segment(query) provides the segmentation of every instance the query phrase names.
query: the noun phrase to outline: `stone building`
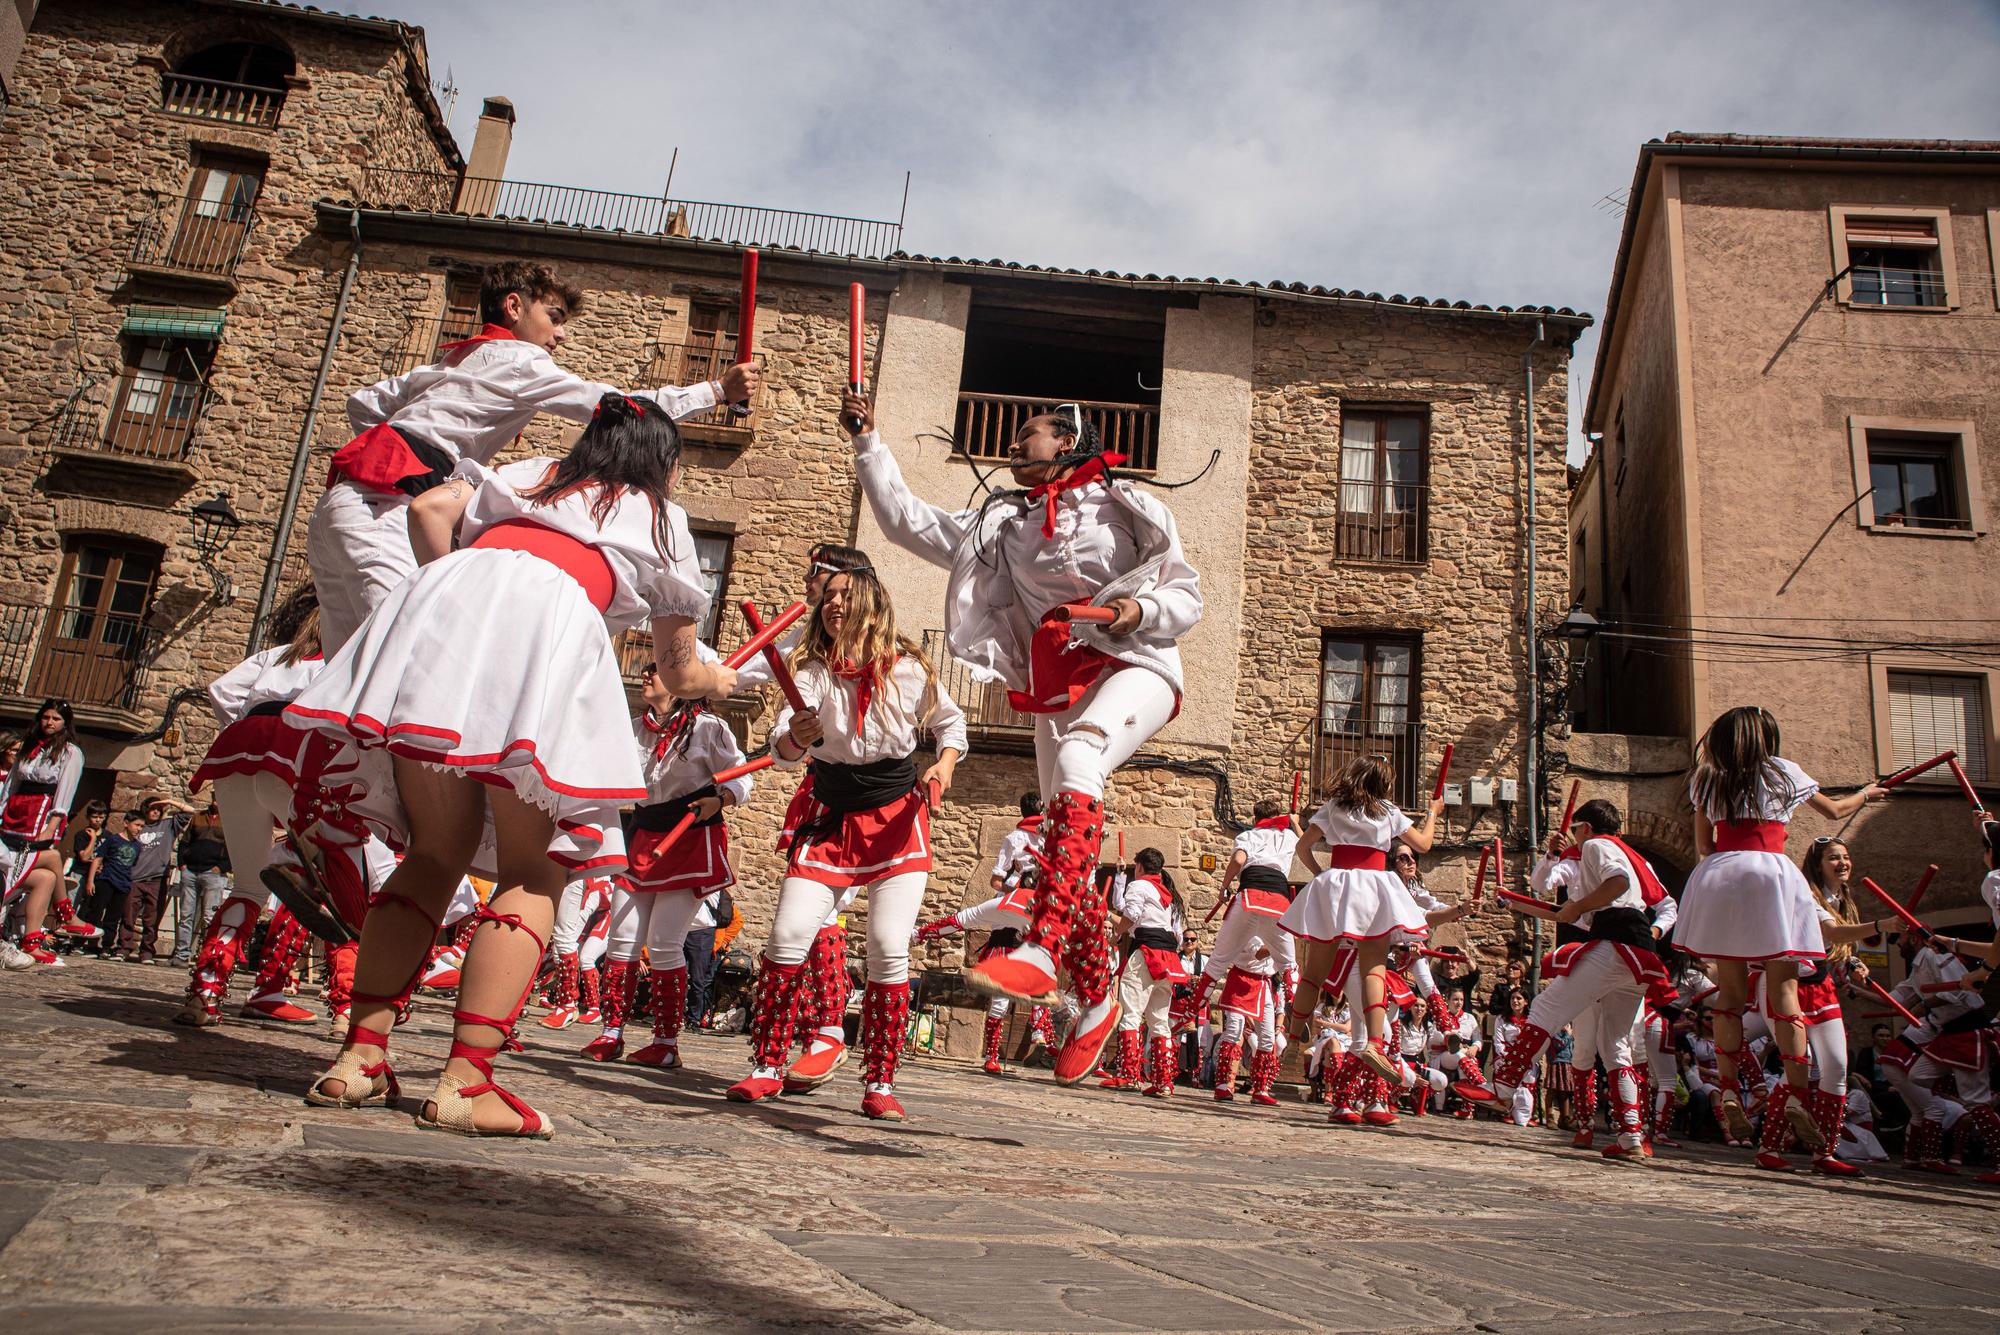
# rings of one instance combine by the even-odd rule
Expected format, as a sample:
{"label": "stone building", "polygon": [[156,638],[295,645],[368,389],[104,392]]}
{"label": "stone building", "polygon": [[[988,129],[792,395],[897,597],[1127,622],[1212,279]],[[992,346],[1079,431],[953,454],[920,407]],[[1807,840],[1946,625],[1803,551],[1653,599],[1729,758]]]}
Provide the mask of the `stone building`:
{"label": "stone building", "polygon": [[[1827,787],[1844,791],[1950,748],[1986,793],[1996,780],[1995,687],[2000,680],[2000,563],[1984,495],[2000,486],[1996,256],[2000,254],[2000,145],[1675,134],[1640,149],[1585,419],[1596,445],[1571,495],[1573,600],[1604,623],[1573,693],[1571,764],[1645,814],[1662,864],[1684,873],[1694,858],[1683,776],[1693,740],[1723,708],[1757,702],[1778,715],[1788,753]],[[1967,801],[1942,769],[1848,826],[1860,871],[1905,897],[1929,862],[1942,868],[1923,908],[1941,923],[1979,922],[1980,861]],[[1808,812],[1794,826],[1792,854],[1829,829]]]}
{"label": "stone building", "polygon": [[[143,744],[168,694],[236,661],[267,598],[302,573],[303,520],[331,452],[346,440],[345,392],[428,359],[441,339],[470,328],[478,267],[505,256],[547,258],[587,294],[561,357],[579,373],[630,387],[702,380],[733,358],[740,245],[763,248],[755,346],[766,384],[749,418],[693,421],[684,495],[717,597],[712,634],[725,649],[743,636],[738,601],[776,608],[796,597],[809,544],[842,539],[868,547],[896,595],[903,629],[937,644],[943,574],[886,545],[864,506],[834,413],[846,374],[848,285],[864,285],[868,373],[882,429],[917,492],[945,506],[967,503],[1027,414],[1077,401],[1147,480],[1187,485],[1165,492],[1202,579],[1207,614],[1189,643],[1186,707],[1111,793],[1112,841],[1160,847],[1200,910],[1256,797],[1287,795],[1298,772],[1310,799],[1348,754],[1381,751],[1397,763],[1405,806],[1421,807],[1443,746],[1454,743],[1460,796],[1426,875],[1446,895],[1464,886],[1479,844],[1503,833],[1520,867],[1534,799],[1529,651],[1568,589],[1563,460],[1570,347],[1590,317],[1545,307],[1491,307],[1326,288],[1045,269],[906,253],[898,224],[525,185],[504,178],[513,108],[488,100],[467,169],[434,117],[419,34],[400,25],[248,3],[45,5],[21,67],[24,101],[0,126],[0,164],[64,179],[4,224],[17,261],[0,326],[19,345],[59,350],[38,376],[0,389],[0,472],[21,569],[4,591],[24,625],[9,702],[16,716],[39,696],[46,620],[75,599],[66,546],[101,533],[148,545],[158,569],[131,604],[132,672],[123,695],[91,717],[101,783],[180,785],[209,736],[192,710],[167,740]],[[64,377],[77,348],[100,380],[131,344],[135,306],[123,237],[144,229],[144,189],[171,190],[219,132],[261,143],[270,165],[241,261],[204,289],[214,325],[198,424],[168,460],[123,448],[114,403]],[[940,827],[932,912],[984,896],[985,866],[1034,775],[1026,722],[957,664],[939,665],[973,719],[972,752]],[[248,24],[294,59],[272,126],[246,131],[161,110],[179,54],[218,25]],[[767,777],[733,830],[752,941],[767,922],[780,862],[770,843],[793,781]],[[220,490],[244,526],[217,561],[237,595],[219,602],[189,549],[188,502]],[[97,225],[63,230],[103,249],[79,256],[27,225],[28,210],[67,208],[63,183],[93,179]],[[762,744],[772,700],[731,708],[748,744]],[[104,122],[64,104],[81,79],[103,83]],[[558,449],[566,424],[541,421],[516,448]],[[298,103],[354,97],[349,112],[293,118]],[[1472,935],[1494,948],[1514,921],[1489,912]],[[134,150],[94,151],[131,139],[157,160],[139,173]],[[288,519],[285,483],[296,475],[304,495]]]}

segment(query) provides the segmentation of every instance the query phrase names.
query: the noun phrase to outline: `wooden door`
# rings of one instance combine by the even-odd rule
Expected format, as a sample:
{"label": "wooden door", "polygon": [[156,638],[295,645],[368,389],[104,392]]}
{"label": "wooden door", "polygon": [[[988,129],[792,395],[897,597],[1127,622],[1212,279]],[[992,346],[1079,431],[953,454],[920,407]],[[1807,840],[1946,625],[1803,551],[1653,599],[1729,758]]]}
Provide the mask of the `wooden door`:
{"label": "wooden door", "polygon": [[156,550],[92,539],[66,550],[57,600],[51,611],[31,680],[29,694],[67,698],[75,703],[124,706],[145,639],[145,620],[159,569]]}
{"label": "wooden door", "polygon": [[205,273],[227,273],[233,270],[252,216],[252,211],[261,183],[261,170],[248,164],[219,161],[197,164],[167,257],[172,267]]}
{"label": "wooden door", "polygon": [[184,457],[200,408],[204,385],[203,367],[197,359],[194,345],[175,339],[148,339],[135,343],[128,351],[128,361],[107,430],[107,442],[113,450],[147,457],[176,460]]}

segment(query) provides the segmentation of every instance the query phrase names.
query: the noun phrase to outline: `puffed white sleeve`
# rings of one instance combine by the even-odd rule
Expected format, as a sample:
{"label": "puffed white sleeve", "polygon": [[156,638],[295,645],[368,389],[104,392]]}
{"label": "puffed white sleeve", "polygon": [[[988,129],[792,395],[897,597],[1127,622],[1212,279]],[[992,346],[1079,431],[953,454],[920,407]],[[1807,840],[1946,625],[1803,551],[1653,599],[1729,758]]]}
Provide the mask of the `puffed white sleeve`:
{"label": "puffed white sleeve", "polygon": [[211,707],[219,724],[227,726],[243,717],[251,689],[275,657],[285,652],[284,647],[262,651],[248,658],[212,681],[207,690]]}
{"label": "puffed white sleeve", "polygon": [[75,800],[84,768],[84,755],[80,748],[73,743],[65,746],[59,770],[52,808],[66,830],[70,812]]}
{"label": "puffed white sleeve", "polygon": [[967,753],[967,730],[963,712],[947,691],[941,677],[932,682],[932,705],[926,724],[939,751],[948,748],[956,751],[961,758]]}
{"label": "puffed white sleeve", "polygon": [[1669,932],[1679,920],[1679,903],[1670,892],[1652,907],[1652,927],[1663,936]]}
{"label": "puffed white sleeve", "polygon": [[658,565],[646,583],[644,597],[653,618],[682,617],[699,622],[706,616],[709,606],[709,597],[702,579],[694,541],[688,527],[685,514],[678,506],[672,506],[670,516],[670,539],[668,560]]}
{"label": "puffed white sleeve", "polygon": [[976,524],[977,510],[949,511],[923,501],[909,491],[894,456],[876,432],[869,432],[853,439],[856,474],[879,526],[891,542],[941,567],[949,569],[958,550]]}
{"label": "puffed white sleeve", "polygon": [[1139,630],[1153,637],[1176,640],[1188,634],[1201,619],[1203,607],[1199,576],[1183,554],[1173,514],[1166,506],[1155,503],[1148,510],[1165,532],[1166,549],[1153,587],[1135,596],[1142,609]]}
{"label": "puffed white sleeve", "polygon": [[538,347],[526,353],[511,344],[498,344],[482,350],[494,365],[481,367],[481,373],[499,384],[522,405],[576,422],[589,422],[603,396],[612,393],[655,403],[675,421],[716,407],[717,401],[714,386],[707,382],[683,388],[669,386],[643,390],[626,390],[609,384],[589,381],[564,369]]}
{"label": "puffed white sleeve", "polygon": [[[703,748],[701,762],[711,774],[744,764],[744,755],[727,723],[714,714],[703,714],[700,721]],[[742,775],[722,785],[721,789],[733,795],[737,806],[747,803],[753,785],[751,775]]]}

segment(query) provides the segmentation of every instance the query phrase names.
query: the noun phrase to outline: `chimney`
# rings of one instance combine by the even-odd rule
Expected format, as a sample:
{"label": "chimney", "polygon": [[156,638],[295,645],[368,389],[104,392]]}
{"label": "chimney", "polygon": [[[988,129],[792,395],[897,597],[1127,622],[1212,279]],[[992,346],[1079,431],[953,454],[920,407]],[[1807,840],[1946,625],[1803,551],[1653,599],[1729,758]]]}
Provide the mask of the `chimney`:
{"label": "chimney", "polygon": [[458,212],[479,216],[490,215],[497,200],[500,181],[504,174],[511,144],[515,115],[513,104],[504,97],[492,97],[484,100],[471,152],[459,192]]}

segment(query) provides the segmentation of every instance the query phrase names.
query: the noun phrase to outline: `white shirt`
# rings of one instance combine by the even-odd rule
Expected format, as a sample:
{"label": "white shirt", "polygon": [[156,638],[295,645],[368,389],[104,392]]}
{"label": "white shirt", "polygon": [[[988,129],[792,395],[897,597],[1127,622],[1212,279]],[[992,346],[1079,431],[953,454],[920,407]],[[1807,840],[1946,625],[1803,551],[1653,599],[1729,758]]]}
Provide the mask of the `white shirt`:
{"label": "white shirt", "polygon": [[[766,655],[759,653],[737,671],[734,694],[741,694],[759,687],[775,679]],[[788,660],[791,653],[803,639],[811,614],[807,613],[775,642],[780,658]]]}
{"label": "white shirt", "polygon": [[1544,853],[1535,865],[1531,874],[1531,887],[1538,896],[1545,896],[1554,891],[1554,899],[1561,902],[1573,896],[1580,877],[1580,859],[1565,858]]}
{"label": "white shirt", "polygon": [[2000,930],[2000,870],[1990,871],[1983,879],[1980,888],[1980,897],[1987,906],[1996,930]]}
{"label": "white shirt", "polygon": [[[1796,809],[1818,791],[1820,785],[1791,761],[1780,757],[1771,762],[1784,777],[1790,788],[1789,794],[1767,774],[1760,779],[1755,804],[1755,813],[1747,817],[1735,816],[1712,807],[1705,813],[1713,823],[1728,819],[1751,819],[1764,822],[1788,822]],[[1697,802],[1695,780],[1690,778],[1690,802]]]}
{"label": "white shirt", "polygon": [[1294,828],[1266,828],[1254,827],[1237,835],[1234,842],[1234,851],[1245,854],[1245,866],[1265,866],[1274,868],[1289,877],[1300,835]]}
{"label": "white shirt", "polygon": [[612,601],[603,614],[609,630],[620,631],[655,618],[678,616],[700,621],[709,603],[684,509],[668,501],[668,534],[665,559],[656,545],[653,506],[644,495],[627,494],[617,499],[601,524],[590,514],[593,492],[589,489],[572,493],[549,505],[535,505],[518,493],[538,487],[556,460],[534,458],[491,469],[470,459],[461,460],[452,476],[477,484],[459,525],[460,546],[467,547],[487,528],[509,520],[524,519],[564,533],[597,549],[611,569],[615,586]]}
{"label": "white shirt", "polygon": [[279,661],[291,651],[291,645],[278,645],[253,655],[214,680],[208,688],[208,697],[219,724],[226,726],[240,720],[260,704],[289,702],[305,689],[324,666],[323,658],[316,656],[288,664]]}
{"label": "white shirt", "polygon": [[1006,880],[1033,867],[1035,863],[1030,850],[1038,844],[1039,824],[1033,829],[1017,828],[1009,832],[1002,841],[991,870],[991,875]]}
{"label": "white shirt", "polygon": [[[811,758],[850,766],[909,756],[917,749],[919,734],[928,731],[937,749],[951,748],[963,756],[967,748],[965,718],[939,679],[927,680],[923,665],[913,656],[899,658],[886,681],[875,687],[860,737],[855,734],[859,683],[842,679],[817,660],[805,663],[795,676],[804,704],[818,711],[826,738],[799,758],[787,760],[781,747],[772,745],[777,768],[795,769]],[[783,736],[794,712],[788,702],[773,725],[772,738]]]}
{"label": "white shirt", "polygon": [[[1622,876],[1626,882],[1624,888],[1608,908],[1644,909],[1644,900],[1639,874],[1618,846],[1603,838],[1590,838],[1582,845],[1577,896],[1585,898],[1597,892],[1606,881]],[[1594,910],[1579,915],[1575,923],[1578,928],[1588,931],[1596,916]]]}
{"label": "white shirt", "polygon": [[1114,885],[1115,898],[1111,902],[1112,909],[1132,922],[1135,930],[1148,928],[1169,931],[1178,936],[1184,933],[1184,923],[1164,886],[1143,877],[1135,877],[1125,884],[1120,893]]}
{"label": "white shirt", "polygon": [[1318,828],[1329,846],[1354,845],[1388,852],[1401,834],[1414,827],[1409,818],[1393,803],[1385,803],[1379,816],[1370,817],[1359,809],[1342,808],[1330,801],[1312,817],[1309,828]]}
{"label": "white shirt", "polygon": [[1912,961],[1909,975],[1893,989],[1893,994],[1907,1006],[1923,1015],[1928,1033],[1923,1036],[1923,1042],[1942,1031],[1944,1026],[1983,1004],[1980,993],[1971,988],[1940,992],[1924,992],[1927,985],[1956,982],[1966,977],[1969,971],[1964,963],[1954,954],[1929,946],[1918,948]]}
{"label": "white shirt", "polygon": [[[633,719],[632,726],[648,791],[647,804],[669,802],[710,784],[712,774],[742,764],[745,757],[727,723],[714,713],[703,712],[693,720],[684,755],[680,753],[682,737],[676,736],[668,746],[665,758],[657,756],[662,734],[653,730],[648,710]],[[747,802],[752,786],[751,776],[743,775],[722,785],[722,790],[732,794],[738,807]]]}
{"label": "white shirt", "polygon": [[[587,381],[561,368],[543,347],[517,338],[484,342],[353,393],[348,400],[349,422],[357,435],[385,423],[435,445],[455,457],[487,463],[516,438],[540,412],[587,424],[605,393],[622,392],[615,386]],[[706,383],[682,389],[670,387],[630,392],[630,397],[656,403],[676,420],[716,407],[714,387]]]}
{"label": "white shirt", "polygon": [[1434,1023],[1430,1025],[1430,1048],[1433,1053],[1444,1053],[1448,1051],[1448,1039],[1455,1034],[1461,1041],[1460,1055],[1474,1055],[1482,1048],[1477,1020],[1470,1013],[1460,1012],[1454,1028],[1446,1029]]}
{"label": "white shirt", "polygon": [[[74,743],[67,743],[53,753],[46,748],[31,758],[20,759],[0,784],[0,808],[25,783],[53,783],[55,788],[50,800],[49,813],[63,818],[65,825],[76,795],[84,767],[83,753]],[[34,840],[42,837],[42,828],[33,830],[11,831]],[[21,753],[25,756],[28,746],[24,741]]]}

